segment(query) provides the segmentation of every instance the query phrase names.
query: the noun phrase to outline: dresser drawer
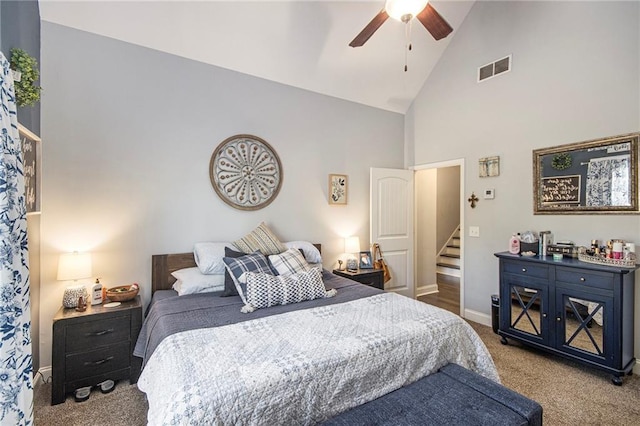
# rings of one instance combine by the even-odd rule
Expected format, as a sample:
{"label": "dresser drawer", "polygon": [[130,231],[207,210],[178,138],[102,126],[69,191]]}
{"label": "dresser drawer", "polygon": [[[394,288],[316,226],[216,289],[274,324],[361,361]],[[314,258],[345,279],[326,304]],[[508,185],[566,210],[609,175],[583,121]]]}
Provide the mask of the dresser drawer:
{"label": "dresser drawer", "polygon": [[589,270],[573,268],[572,269],[560,267],[556,267],[556,281],[571,284],[580,285],[602,289],[609,290],[613,290],[614,282],[614,273],[598,272]]}
{"label": "dresser drawer", "polygon": [[65,343],[66,341],[65,349],[67,353],[113,344],[118,342],[129,341],[130,337],[130,316],[123,316],[114,318],[86,322],[67,327]]}
{"label": "dresser drawer", "polygon": [[66,381],[71,381],[82,378],[98,375],[112,371],[130,367],[130,343],[124,342],[115,345],[86,352],[73,354],[66,357],[65,367]]}
{"label": "dresser drawer", "polygon": [[547,279],[549,276],[549,269],[548,265],[525,262],[518,262],[515,261],[511,262],[504,262],[504,272],[523,276],[527,276],[537,278]]}

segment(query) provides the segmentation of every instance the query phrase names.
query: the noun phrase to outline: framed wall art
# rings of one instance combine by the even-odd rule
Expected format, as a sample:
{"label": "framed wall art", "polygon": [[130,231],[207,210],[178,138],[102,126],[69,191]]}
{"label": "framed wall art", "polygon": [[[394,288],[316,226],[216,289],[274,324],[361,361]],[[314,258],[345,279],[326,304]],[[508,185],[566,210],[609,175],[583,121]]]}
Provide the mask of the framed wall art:
{"label": "framed wall art", "polygon": [[328,189],[329,203],[331,205],[347,205],[348,180],[347,175],[337,174],[330,174],[329,177]]}
{"label": "framed wall art", "polygon": [[215,191],[224,202],[237,209],[244,210],[256,210],[266,207],[276,198],[282,185],[283,173],[281,162],[276,152],[267,142],[260,138],[252,135],[241,134],[230,137],[220,143],[213,153],[210,160],[210,180]]}
{"label": "framed wall art", "polygon": [[500,156],[493,156],[491,157],[485,157],[479,159],[479,177],[494,177],[499,176],[500,172]]}
{"label": "framed wall art", "polygon": [[22,125],[18,123],[19,136],[21,140],[22,153],[23,155],[25,191],[25,199],[27,214],[40,214],[41,186],[41,138]]}
{"label": "framed wall art", "polygon": [[640,133],[635,133],[540,149],[533,151],[533,172],[534,214],[638,214],[638,154]]}

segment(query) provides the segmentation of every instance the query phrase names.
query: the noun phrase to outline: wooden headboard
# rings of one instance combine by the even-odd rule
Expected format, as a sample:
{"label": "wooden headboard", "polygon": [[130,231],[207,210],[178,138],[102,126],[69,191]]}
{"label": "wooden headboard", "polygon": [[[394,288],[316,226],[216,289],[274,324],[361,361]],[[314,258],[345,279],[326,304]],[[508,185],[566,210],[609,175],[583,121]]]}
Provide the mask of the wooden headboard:
{"label": "wooden headboard", "polygon": [[[164,290],[171,289],[173,284],[177,280],[170,274],[175,271],[186,268],[195,267],[196,265],[194,258],[193,252],[187,253],[152,255],[152,293],[158,290]],[[321,253],[321,244],[313,244],[318,249]]]}

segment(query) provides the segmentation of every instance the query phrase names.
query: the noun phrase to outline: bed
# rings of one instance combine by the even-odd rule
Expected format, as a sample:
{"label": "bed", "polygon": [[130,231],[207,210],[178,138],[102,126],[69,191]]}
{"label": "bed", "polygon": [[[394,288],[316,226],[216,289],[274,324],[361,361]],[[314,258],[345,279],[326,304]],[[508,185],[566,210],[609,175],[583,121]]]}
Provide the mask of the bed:
{"label": "bed", "polygon": [[238,296],[221,297],[219,293],[204,293],[179,296],[172,289],[174,271],[195,266],[193,253],[156,255],[152,257],[152,299],[134,353],[143,359],[143,370],[138,383],[139,389],[146,393],[149,404],[148,424],[318,424],[340,413],[378,398],[432,373],[449,363],[455,363],[497,382],[499,378],[489,352],[473,329],[455,314],[393,293],[389,293],[322,271],[322,278],[327,289],[336,289],[336,296],[241,313],[243,302]]}

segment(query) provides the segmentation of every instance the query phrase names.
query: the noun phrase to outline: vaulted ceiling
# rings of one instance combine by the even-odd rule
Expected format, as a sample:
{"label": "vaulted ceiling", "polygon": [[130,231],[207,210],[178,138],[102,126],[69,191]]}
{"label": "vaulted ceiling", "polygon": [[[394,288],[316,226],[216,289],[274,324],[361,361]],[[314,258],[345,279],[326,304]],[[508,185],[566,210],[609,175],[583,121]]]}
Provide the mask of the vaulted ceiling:
{"label": "vaulted ceiling", "polygon": [[41,20],[90,32],[277,82],[387,110],[405,113],[473,5],[474,1],[434,0],[431,4],[455,30],[446,38],[436,42],[419,22],[414,21],[409,35],[413,49],[407,56],[408,72],[404,71],[405,59],[406,25],[389,18],[363,47],[353,48],[347,45],[384,6],[385,0],[369,1],[290,0],[280,1],[193,1],[124,0],[114,1],[86,0],[78,1],[40,0]]}

